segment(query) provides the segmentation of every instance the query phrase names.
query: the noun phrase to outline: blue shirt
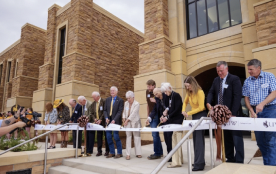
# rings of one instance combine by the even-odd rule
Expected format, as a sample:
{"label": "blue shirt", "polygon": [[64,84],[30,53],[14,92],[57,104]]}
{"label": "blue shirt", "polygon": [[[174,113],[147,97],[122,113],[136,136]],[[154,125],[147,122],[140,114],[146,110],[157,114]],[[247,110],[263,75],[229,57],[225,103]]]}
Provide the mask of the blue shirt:
{"label": "blue shirt", "polygon": [[[255,77],[251,76],[246,79],[244,83],[244,85],[242,91],[243,96],[245,96],[249,97],[250,103],[250,105],[255,106],[256,106],[266,99],[267,97],[271,92],[276,90],[276,81],[275,76],[271,73],[261,71],[261,72],[258,78],[256,79]],[[267,104],[268,105],[276,104],[276,99],[273,100],[273,101]]]}
{"label": "blue shirt", "polygon": [[113,99],[113,105],[116,100],[117,96],[116,95]]}
{"label": "blue shirt", "polygon": [[[228,74],[227,72],[227,74],[223,80],[222,85],[222,95],[224,91],[224,88],[227,88],[225,84]],[[218,95],[218,103],[219,101],[219,93]],[[220,79],[221,81],[221,78]]]}

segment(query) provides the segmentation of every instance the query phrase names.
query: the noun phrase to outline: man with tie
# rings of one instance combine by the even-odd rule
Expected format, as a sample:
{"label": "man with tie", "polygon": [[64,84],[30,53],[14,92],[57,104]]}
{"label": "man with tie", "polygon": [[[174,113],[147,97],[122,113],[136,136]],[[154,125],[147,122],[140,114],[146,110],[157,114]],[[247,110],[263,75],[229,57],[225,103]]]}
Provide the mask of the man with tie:
{"label": "man with tie", "polygon": [[[106,124],[116,124],[121,125],[122,123],[122,114],[124,107],[124,101],[120,98],[117,96],[118,90],[118,88],[114,86],[113,85],[110,89],[110,92],[111,96],[106,99],[104,109],[104,116],[106,120]],[[119,132],[117,131],[113,131],[114,140],[116,141],[117,151],[117,155],[115,155],[115,149],[112,137],[112,131],[106,131],[106,134],[109,147],[110,151],[110,154],[105,158],[109,158],[114,157],[115,159],[118,158],[123,157],[122,152],[122,144],[119,136]]]}
{"label": "man with tie", "polygon": [[[104,126],[102,127],[105,127],[106,124],[104,116],[104,110],[105,100],[102,98],[101,97],[99,92],[95,91],[92,94],[92,99],[93,97],[94,101],[90,107],[89,110],[91,110],[89,117],[89,122]],[[109,152],[109,147],[108,145],[106,136],[105,131],[97,131],[97,146],[98,154],[97,152],[96,156],[101,156],[102,154],[102,150],[103,134],[105,134],[105,143],[106,151],[104,155],[104,156],[108,156]],[[94,144],[95,135],[95,131],[91,131],[92,133],[92,144]]]}
{"label": "man with tie", "polygon": [[[77,123],[78,118],[81,117],[82,113],[82,107],[81,105],[77,103],[75,99],[70,99],[69,102],[69,104],[72,108],[72,115],[70,121],[70,123]],[[78,148],[81,149],[82,137],[82,130],[79,130],[78,139]],[[72,135],[73,133],[73,148],[76,148],[76,132],[78,131],[74,130],[73,129]]]}
{"label": "man with tie", "polygon": [[[209,91],[207,98],[207,102],[206,106],[210,111],[212,108],[211,104],[214,99],[214,105],[218,104],[225,105],[231,110],[233,116],[242,116],[241,102],[242,94],[242,86],[239,77],[228,73],[228,64],[224,61],[219,61],[217,64],[216,69],[219,77],[216,77],[213,82],[211,89]],[[243,163],[244,161],[244,145],[242,132],[237,130],[224,130],[224,132],[225,154],[228,162]]]}
{"label": "man with tie", "polygon": [[[85,100],[87,99],[83,96],[79,96],[78,99],[79,103],[82,107],[82,115],[87,116],[91,115],[91,110],[89,109],[92,103],[91,101]],[[93,131],[87,131],[87,136],[86,151],[88,154],[89,155],[93,154],[94,140],[93,135]]]}

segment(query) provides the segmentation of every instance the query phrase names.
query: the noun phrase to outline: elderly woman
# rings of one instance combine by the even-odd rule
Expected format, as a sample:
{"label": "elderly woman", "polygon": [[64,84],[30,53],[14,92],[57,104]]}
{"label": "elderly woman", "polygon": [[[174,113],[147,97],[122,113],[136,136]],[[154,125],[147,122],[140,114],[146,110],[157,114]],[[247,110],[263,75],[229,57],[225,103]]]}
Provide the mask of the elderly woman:
{"label": "elderly woman", "polygon": [[[124,126],[127,128],[139,128],[141,127],[141,123],[139,114],[139,110],[140,104],[136,101],[134,99],[134,94],[132,91],[128,91],[126,94],[127,101],[125,102],[123,114],[123,118]],[[131,145],[132,135],[133,133],[134,139],[135,149],[135,153],[137,158],[142,158],[141,153],[141,141],[140,132],[135,132],[137,131],[131,132],[133,131],[127,131],[126,134],[126,160],[130,160]]]}
{"label": "elderly woman", "polygon": [[[45,118],[44,120],[46,125],[48,124],[52,124],[56,125],[57,123],[57,110],[54,108],[53,107],[52,103],[46,103],[45,110],[46,108]],[[56,148],[55,146],[57,139],[57,130],[53,131],[55,132],[50,133],[50,147],[47,149],[52,149]]]}
{"label": "elderly woman", "polygon": [[[58,117],[57,120],[58,124],[64,124],[69,123],[70,119],[70,114],[69,107],[65,104],[63,99],[58,99],[54,101],[54,108],[57,108],[58,113]],[[67,148],[68,138],[68,131],[63,131],[62,129],[61,134],[61,148]]]}
{"label": "elderly woman", "polygon": [[[161,86],[161,91],[165,93],[164,104],[166,109],[163,113],[163,115],[160,119],[160,121],[166,124],[182,124],[184,117],[181,112],[182,110],[182,99],[179,93],[175,92],[172,87],[170,83],[162,83]],[[167,148],[168,154],[171,150],[173,146],[174,148],[181,139],[183,134],[183,131],[174,131],[173,133],[171,132],[164,132],[164,135],[165,141],[167,145]],[[172,157],[172,163],[166,167],[169,167],[167,168],[181,167],[183,162],[182,150],[180,147]]]}

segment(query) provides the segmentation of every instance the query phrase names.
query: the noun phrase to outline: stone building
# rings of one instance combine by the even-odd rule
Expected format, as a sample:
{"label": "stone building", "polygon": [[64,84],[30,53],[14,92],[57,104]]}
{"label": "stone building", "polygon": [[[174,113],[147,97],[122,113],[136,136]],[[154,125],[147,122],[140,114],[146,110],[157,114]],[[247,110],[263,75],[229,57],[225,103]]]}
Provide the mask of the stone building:
{"label": "stone building", "polygon": [[5,50],[0,55],[1,80],[0,91],[1,95],[0,97],[1,111],[8,111],[12,105],[17,104],[27,107],[33,107],[37,112],[45,113],[45,104],[59,98],[63,98],[67,104],[69,99],[74,97],[76,100],[79,95],[83,95],[92,101],[91,94],[94,90],[100,91],[103,97],[109,96],[109,89],[112,85],[119,87],[119,96],[124,98],[126,91],[134,89],[134,81],[133,76],[138,75],[139,65],[139,49],[138,44],[143,42],[143,33],[134,28],[97,5],[90,0],[72,0],[62,8],[55,4],[48,9],[47,31],[27,23],[22,28],[20,40],[15,43]]}
{"label": "stone building", "polygon": [[[276,74],[276,59],[273,57],[276,53],[276,0],[145,0],[145,21],[144,42],[139,44],[139,75],[134,76],[134,87],[136,98],[140,103],[140,115],[143,116],[142,123],[144,123],[146,118],[146,104],[145,93],[146,87],[145,82],[149,79],[154,79],[159,87],[162,82],[170,82],[173,86],[175,91],[180,93],[182,97],[186,96],[183,81],[187,75],[192,75],[196,78],[206,94],[209,90],[214,79],[217,75],[215,68],[217,62],[223,60],[228,62],[230,73],[238,75],[243,83],[248,75],[246,67],[247,62],[252,58],[256,58],[262,61],[262,70]],[[249,115],[248,111],[242,98],[243,111],[245,115]],[[152,139],[150,133],[146,133],[142,135],[143,139]]]}
{"label": "stone building", "polygon": [[[244,81],[248,75],[246,68],[247,62],[253,58],[259,59],[263,62],[262,70],[276,74],[276,61],[273,57],[276,53],[276,0],[144,0],[145,30],[143,34],[98,6],[90,0],[73,0],[63,7],[55,5],[49,8],[47,31],[38,28],[28,24],[22,27],[21,39],[9,48],[0,54],[1,73],[0,100],[3,109],[9,108],[12,104],[29,103],[40,112],[44,112],[44,104],[57,98],[63,98],[67,100],[72,97],[76,98],[79,95],[85,95],[90,99],[92,90],[99,90],[104,97],[108,96],[109,87],[115,85],[119,87],[119,96],[124,97],[126,90],[135,90],[135,98],[140,104],[140,114],[143,126],[147,117],[146,112],[145,84],[148,79],[153,79],[157,82],[157,86],[166,81],[171,83],[176,91],[184,98],[185,92],[183,81],[187,75],[194,75],[206,94],[216,76],[215,66],[218,61],[223,60],[228,62],[230,73],[237,75]],[[152,139],[150,133],[146,133],[141,135],[143,139]],[[249,115],[242,98],[243,111],[245,115]]]}

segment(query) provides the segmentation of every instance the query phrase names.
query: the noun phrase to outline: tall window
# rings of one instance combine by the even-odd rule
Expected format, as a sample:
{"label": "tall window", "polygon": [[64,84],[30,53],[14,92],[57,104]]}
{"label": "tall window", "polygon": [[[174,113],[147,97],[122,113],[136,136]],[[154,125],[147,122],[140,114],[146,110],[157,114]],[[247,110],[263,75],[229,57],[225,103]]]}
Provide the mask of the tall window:
{"label": "tall window", "polygon": [[9,61],[8,63],[8,67],[7,71],[8,69],[7,74],[7,82],[11,81],[10,80],[10,76],[11,68],[11,61]]}
{"label": "tall window", "polygon": [[1,84],[2,76],[3,64],[1,64],[0,67],[0,86]]}
{"label": "tall window", "polygon": [[18,64],[18,60],[16,60],[16,64],[15,68],[14,77],[18,76],[17,75]]}
{"label": "tall window", "polygon": [[187,18],[188,22],[187,23],[188,39],[194,38],[200,36],[222,29],[236,25],[242,23],[240,0],[187,0],[186,5],[187,3]]}
{"label": "tall window", "polygon": [[60,84],[62,79],[62,57],[64,56],[65,52],[65,42],[66,32],[66,28],[62,29],[60,32],[61,36],[60,38],[59,57],[58,75],[58,82],[56,83]]}

